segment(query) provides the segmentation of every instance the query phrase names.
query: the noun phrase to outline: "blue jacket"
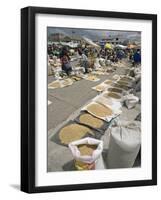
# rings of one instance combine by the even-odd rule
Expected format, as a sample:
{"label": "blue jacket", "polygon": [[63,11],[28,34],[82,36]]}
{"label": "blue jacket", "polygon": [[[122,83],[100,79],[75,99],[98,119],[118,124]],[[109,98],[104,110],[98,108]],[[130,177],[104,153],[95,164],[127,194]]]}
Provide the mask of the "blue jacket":
{"label": "blue jacket", "polygon": [[134,58],[134,62],[141,62],[141,57],[140,53],[136,52],[133,57]]}

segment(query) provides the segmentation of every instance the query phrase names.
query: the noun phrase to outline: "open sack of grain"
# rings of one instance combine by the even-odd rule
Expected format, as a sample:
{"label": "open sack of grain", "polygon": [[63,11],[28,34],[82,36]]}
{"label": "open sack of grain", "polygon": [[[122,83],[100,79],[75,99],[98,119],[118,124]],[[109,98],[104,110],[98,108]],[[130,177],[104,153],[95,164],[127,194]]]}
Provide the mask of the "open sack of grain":
{"label": "open sack of grain", "polygon": [[99,169],[104,169],[104,164],[100,165],[100,160],[102,160],[103,142],[100,140],[99,140],[92,138],[88,137],[83,139],[75,141],[69,144],[69,149],[70,149],[75,160],[75,168],[78,170],[85,170],[98,169],[98,163],[99,165]]}
{"label": "open sack of grain", "polygon": [[106,91],[102,93],[102,95],[103,97],[108,99],[112,99],[112,101],[114,101],[123,102],[124,100],[123,95],[121,93],[117,93],[112,91]]}
{"label": "open sack of grain", "polygon": [[124,80],[120,79],[118,81],[117,79],[117,84],[121,85],[122,86],[126,86],[130,88],[134,85],[132,84],[134,83],[126,81],[123,79]]}
{"label": "open sack of grain", "polygon": [[98,103],[102,104],[108,107],[111,107],[115,114],[115,110],[117,114],[118,112],[116,111],[122,112],[120,110],[122,106],[122,104],[118,101],[114,101],[116,100],[112,98],[108,98],[104,97],[104,95],[103,94],[105,93],[103,93],[95,97],[92,101]]}
{"label": "open sack of grain", "polygon": [[141,144],[141,135],[140,128],[136,126],[135,127],[133,123],[133,127],[132,124],[130,127],[126,126],[125,127],[123,126],[111,128],[111,132],[110,136],[109,147],[106,162],[107,167],[112,169],[115,168],[129,168],[133,167],[135,160],[139,152]]}
{"label": "open sack of grain", "polygon": [[135,78],[127,75],[122,75],[119,77],[120,81],[130,82],[133,83],[135,80]]}
{"label": "open sack of grain", "polygon": [[108,79],[103,82],[103,83],[109,85],[111,85],[114,81]]}
{"label": "open sack of grain", "polygon": [[106,90],[109,86],[106,84],[102,83],[98,85],[97,85],[91,88],[94,90],[99,91],[97,92],[102,92]]}
{"label": "open sack of grain", "polygon": [[101,119],[94,116],[87,112],[81,112],[79,116],[76,118],[75,119],[76,122],[80,124],[88,126],[89,128],[97,130],[100,133],[95,134],[96,137],[94,138],[100,139],[102,135],[103,135],[105,131],[109,126],[110,123],[107,122]]}
{"label": "open sack of grain", "polygon": [[107,105],[109,106],[106,105],[106,106],[102,104],[92,101],[91,103],[82,108],[82,110],[84,110],[88,112],[94,116],[95,116],[108,122],[112,120],[111,119],[115,118],[115,117],[121,113],[121,110],[115,109],[115,105],[111,106]]}

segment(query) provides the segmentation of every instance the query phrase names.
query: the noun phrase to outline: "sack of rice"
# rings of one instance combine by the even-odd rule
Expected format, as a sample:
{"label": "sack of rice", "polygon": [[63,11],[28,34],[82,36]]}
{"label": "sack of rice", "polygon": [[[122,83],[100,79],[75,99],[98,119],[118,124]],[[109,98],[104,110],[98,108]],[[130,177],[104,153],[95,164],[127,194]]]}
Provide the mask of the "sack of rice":
{"label": "sack of rice", "polygon": [[116,82],[120,85],[131,87],[132,84],[128,83],[130,82],[120,80]]}
{"label": "sack of rice", "polygon": [[68,145],[70,150],[71,150],[73,156],[75,160],[75,168],[78,170],[89,170],[96,169],[96,164],[100,157],[103,150],[103,142],[100,140],[99,140],[92,138],[86,137],[88,138],[86,138],[79,140],[73,142]]}
{"label": "sack of rice", "polygon": [[98,103],[92,103],[88,105],[87,106],[86,110],[93,115],[99,118],[105,118],[112,115],[113,113],[110,107],[108,107]]}
{"label": "sack of rice", "polygon": [[130,89],[127,85],[123,85],[116,83],[112,84],[113,88],[114,87],[120,88],[127,91]]}
{"label": "sack of rice", "polygon": [[111,106],[109,107],[113,109],[111,110],[120,110],[122,106],[122,105],[119,101],[115,101],[115,99],[109,98],[104,97],[104,93],[105,95],[106,93],[107,92],[103,93],[100,95],[96,96],[93,100],[93,102],[94,102],[104,105],[108,107]]}
{"label": "sack of rice", "polygon": [[133,128],[120,127],[116,127],[111,129],[111,133],[110,137],[108,153],[106,163],[108,168],[112,168],[110,169],[117,168],[129,168],[133,167],[135,160],[139,152],[141,144],[141,137],[140,130],[139,128],[131,129]]}
{"label": "sack of rice", "polygon": [[130,109],[134,108],[139,101],[139,98],[133,95],[134,94],[130,94],[125,96],[124,95],[125,103],[126,107],[129,109]]}
{"label": "sack of rice", "polygon": [[120,79],[120,81],[129,82],[134,82],[135,80],[135,78],[128,76],[122,76]]}
{"label": "sack of rice", "polygon": [[82,108],[82,110],[86,111],[92,115],[98,118],[105,120],[106,122],[110,122],[111,120],[112,119],[121,114],[122,111],[120,109],[120,104],[116,104],[119,102],[113,102],[113,106],[105,105],[94,101]]}
{"label": "sack of rice", "polygon": [[102,104],[106,106],[113,106],[114,102],[111,98],[106,98],[102,95],[104,95],[104,93],[100,95],[98,95],[92,100],[95,102]]}

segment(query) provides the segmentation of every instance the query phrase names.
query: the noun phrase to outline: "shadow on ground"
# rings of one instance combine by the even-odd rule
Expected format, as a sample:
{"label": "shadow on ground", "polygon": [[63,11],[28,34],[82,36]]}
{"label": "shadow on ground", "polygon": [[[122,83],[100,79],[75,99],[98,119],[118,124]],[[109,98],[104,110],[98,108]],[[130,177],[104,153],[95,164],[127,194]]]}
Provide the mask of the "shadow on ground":
{"label": "shadow on ground", "polygon": [[16,190],[20,190],[20,185],[16,184],[10,184],[10,187],[14,188]]}
{"label": "shadow on ground", "polygon": [[64,171],[75,171],[76,170],[74,164],[74,160],[72,160],[64,164],[62,168],[63,168]]}

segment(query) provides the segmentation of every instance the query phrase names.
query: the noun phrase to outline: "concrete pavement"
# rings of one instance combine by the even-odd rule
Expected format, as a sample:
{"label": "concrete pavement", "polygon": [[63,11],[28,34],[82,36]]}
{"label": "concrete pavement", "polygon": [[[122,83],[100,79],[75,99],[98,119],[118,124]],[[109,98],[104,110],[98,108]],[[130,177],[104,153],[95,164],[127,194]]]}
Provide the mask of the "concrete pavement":
{"label": "concrete pavement", "polygon": [[[48,172],[57,171],[66,171],[74,170],[73,165],[73,158],[68,148],[61,145],[56,144],[55,142],[51,141],[51,138],[56,132],[66,121],[75,117],[79,112],[81,107],[85,105],[89,101],[95,97],[99,93],[91,89],[91,87],[95,86],[107,79],[112,77],[115,74],[124,74],[126,70],[126,66],[125,68],[118,68],[115,72],[108,75],[99,76],[100,80],[101,81],[95,82],[85,80],[77,81],[72,85],[67,87],[56,89],[48,89],[48,100],[52,102],[48,107],[48,168]],[[140,111],[140,103],[134,109],[128,110],[123,106],[123,113],[121,116],[122,119],[129,120],[133,120],[137,115]],[[108,132],[107,130],[102,138],[104,142],[104,149],[108,149]],[[52,77],[48,77],[48,82],[51,82],[55,79]]]}

